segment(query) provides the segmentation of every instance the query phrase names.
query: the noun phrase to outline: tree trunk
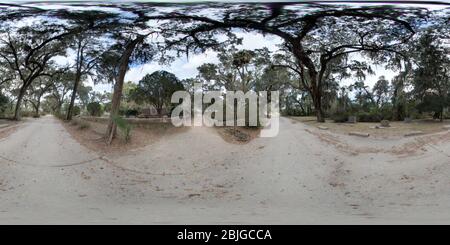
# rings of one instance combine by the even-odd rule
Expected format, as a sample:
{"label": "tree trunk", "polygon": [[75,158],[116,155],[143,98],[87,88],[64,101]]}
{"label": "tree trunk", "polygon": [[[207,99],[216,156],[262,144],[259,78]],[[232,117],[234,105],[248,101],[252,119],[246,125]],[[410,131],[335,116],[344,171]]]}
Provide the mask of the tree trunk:
{"label": "tree trunk", "polygon": [[[117,126],[114,121],[114,118],[119,115],[120,102],[122,93],[124,76],[126,74],[123,74],[123,78],[120,74],[121,72],[122,74],[122,68],[120,68],[119,77],[118,78],[114,86],[114,91],[111,106],[110,118],[106,135],[107,137],[107,143],[110,144],[115,137],[117,128]],[[119,78],[122,77],[122,79]],[[128,67],[128,62],[127,65]]]}
{"label": "tree trunk", "polygon": [[59,102],[58,100],[55,110],[58,114],[58,117],[62,118],[61,109],[62,111],[62,106],[63,102]]}
{"label": "tree trunk", "polygon": [[317,122],[325,122],[325,120],[322,108],[322,98],[321,93],[317,88],[310,94],[313,96],[311,96],[313,100],[315,112],[316,114]]}
{"label": "tree trunk", "polygon": [[404,114],[403,109],[404,111],[403,100],[404,81],[404,77],[402,77],[397,83],[395,86],[392,101],[393,107],[393,121],[400,121],[404,119]]}
{"label": "tree trunk", "polygon": [[25,86],[22,86],[19,92],[19,93],[16,104],[14,118],[13,116],[13,120],[20,120],[20,109],[23,98],[26,90]]}
{"label": "tree trunk", "polygon": [[[289,40],[292,45],[292,51],[295,57],[299,66],[301,67],[305,66],[308,70],[307,74],[309,78],[311,88],[309,92],[312,98],[314,104],[317,120],[317,122],[325,122],[325,121],[322,109],[322,85],[321,81],[323,77],[323,70],[319,73],[316,68],[313,61],[304,50],[302,45],[296,40]],[[322,66],[327,64],[322,62]]]}
{"label": "tree trunk", "polygon": [[76,97],[77,92],[81,78],[81,72],[77,71],[77,74],[75,78],[74,85],[73,89],[70,103],[68,109],[66,119],[67,120],[69,121],[72,120],[72,116],[74,104]]}
{"label": "tree trunk", "polygon": [[392,99],[393,109],[393,113],[392,117],[393,121],[399,121],[399,111],[398,98],[398,92],[396,87],[394,90],[394,91]]}
{"label": "tree trunk", "polygon": [[40,102],[40,98],[37,102],[36,106],[35,107],[35,117],[39,117],[40,115],[39,116]]}
{"label": "tree trunk", "polygon": [[113,119],[118,116],[122,94],[124,79],[126,73],[128,69],[130,58],[136,46],[145,39],[146,36],[138,36],[137,38],[127,44],[123,53],[119,61],[119,68],[118,75],[115,82],[113,95],[111,105],[111,109],[109,122],[108,127],[106,134],[107,143],[110,144],[115,137],[116,136],[117,126]]}

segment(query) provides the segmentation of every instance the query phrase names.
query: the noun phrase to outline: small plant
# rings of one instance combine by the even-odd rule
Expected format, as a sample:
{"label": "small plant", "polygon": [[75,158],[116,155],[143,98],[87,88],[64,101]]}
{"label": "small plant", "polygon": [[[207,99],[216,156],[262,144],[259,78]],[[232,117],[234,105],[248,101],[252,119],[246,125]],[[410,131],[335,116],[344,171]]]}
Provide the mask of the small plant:
{"label": "small plant", "polygon": [[361,122],[379,122],[382,120],[383,116],[379,113],[375,111],[370,111],[372,112],[362,112],[358,113],[358,121]]}
{"label": "small plant", "polygon": [[62,113],[58,112],[54,112],[54,114],[53,115],[57,118],[61,120],[65,120],[65,115]]}
{"label": "small plant", "polygon": [[124,115],[128,118],[129,117],[137,117],[139,113],[138,110],[134,109],[127,109],[124,111]]}
{"label": "small plant", "polygon": [[332,116],[333,121],[336,123],[343,123],[348,121],[348,118],[350,114],[346,112],[342,112],[341,111],[334,113]]}
{"label": "small plant", "polygon": [[81,130],[87,129],[91,126],[90,125],[89,123],[84,121],[80,121],[79,124],[78,128]]}
{"label": "small plant", "polygon": [[71,125],[75,126],[79,124],[78,120],[76,119],[74,119],[70,121]]}
{"label": "small plant", "polygon": [[127,143],[130,141],[131,137],[131,132],[132,128],[130,124],[123,118],[119,116],[115,115],[117,116],[113,116],[113,120],[123,135],[124,138]]}
{"label": "small plant", "polygon": [[20,114],[20,116],[25,118],[26,117],[33,117],[35,114],[35,112],[31,111],[21,111]]}
{"label": "small plant", "polygon": [[73,110],[72,112],[73,116],[77,116],[80,115],[81,111],[81,108],[79,106],[75,106],[74,105]]}

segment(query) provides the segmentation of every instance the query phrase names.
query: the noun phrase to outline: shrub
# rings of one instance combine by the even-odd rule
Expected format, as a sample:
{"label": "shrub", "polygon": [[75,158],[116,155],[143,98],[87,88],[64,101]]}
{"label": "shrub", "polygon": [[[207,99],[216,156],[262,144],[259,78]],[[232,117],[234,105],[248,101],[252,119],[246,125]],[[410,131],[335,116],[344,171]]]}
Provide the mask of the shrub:
{"label": "shrub", "polygon": [[75,126],[78,125],[78,121],[79,120],[73,119],[70,121],[71,125]]}
{"label": "shrub", "polygon": [[132,127],[131,126],[126,120],[119,116],[114,116],[113,119],[114,122],[117,126],[123,135],[125,142],[129,142],[130,138],[131,138],[131,131]]}
{"label": "shrub", "polygon": [[72,119],[70,123],[74,126],[78,126],[78,129],[82,130],[87,129],[90,127],[90,124],[87,122],[83,120],[78,118],[73,118],[75,119]]}
{"label": "shrub", "polygon": [[88,122],[80,120],[78,127],[80,130],[88,129],[90,126],[90,124]]}
{"label": "shrub", "polygon": [[35,112],[33,111],[21,111],[20,114],[21,117],[31,117],[35,116]]}
{"label": "shrub", "polygon": [[347,122],[348,121],[349,113],[345,112],[335,112],[331,117],[334,122],[339,123]]}
{"label": "shrub", "polygon": [[76,116],[80,115],[81,111],[81,108],[78,106],[74,106],[72,112],[73,116]]}
{"label": "shrub", "polygon": [[102,115],[103,113],[102,107],[101,107],[100,103],[96,102],[92,102],[87,105],[87,109],[89,113],[90,116],[96,116],[98,117]]}
{"label": "shrub", "polygon": [[65,115],[62,113],[58,112],[54,112],[53,115],[57,118],[61,120],[65,120]]}
{"label": "shrub", "polygon": [[124,113],[126,117],[128,117],[132,116],[137,117],[139,113],[138,110],[134,109],[126,109]]}
{"label": "shrub", "polygon": [[361,122],[380,122],[382,120],[382,116],[379,113],[375,112],[361,112],[359,113],[358,114],[358,121]]}
{"label": "shrub", "polygon": [[0,114],[5,114],[6,111],[8,106],[9,100],[9,98],[1,93],[0,94]]}
{"label": "shrub", "polygon": [[305,112],[304,114],[300,109],[292,108],[288,108],[283,111],[283,113],[284,115],[289,116],[305,116]]}

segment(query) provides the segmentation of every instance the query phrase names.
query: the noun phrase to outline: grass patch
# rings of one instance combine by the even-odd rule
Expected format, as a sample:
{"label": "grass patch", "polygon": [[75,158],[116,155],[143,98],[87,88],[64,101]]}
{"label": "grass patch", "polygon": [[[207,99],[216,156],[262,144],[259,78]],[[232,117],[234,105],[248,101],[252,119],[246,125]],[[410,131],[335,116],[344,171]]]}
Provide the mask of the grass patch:
{"label": "grass patch", "polygon": [[126,120],[119,116],[114,116],[113,119],[114,122],[117,126],[119,130],[122,134],[126,143],[127,143],[130,141],[131,137],[131,132],[132,128],[130,124]]}
{"label": "grass patch", "polygon": [[80,121],[78,124],[78,129],[83,130],[90,128],[90,124],[89,123],[84,121]]}

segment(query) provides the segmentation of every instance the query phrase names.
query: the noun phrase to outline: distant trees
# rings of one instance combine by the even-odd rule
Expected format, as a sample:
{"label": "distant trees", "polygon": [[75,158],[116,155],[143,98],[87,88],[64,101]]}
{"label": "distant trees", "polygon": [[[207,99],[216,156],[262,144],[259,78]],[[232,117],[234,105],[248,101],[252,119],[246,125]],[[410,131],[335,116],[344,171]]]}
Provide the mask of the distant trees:
{"label": "distant trees", "polygon": [[30,87],[29,92],[28,90],[29,95],[27,95],[25,100],[30,103],[33,107],[35,112],[35,117],[39,117],[40,116],[40,112],[41,100],[46,93],[50,90],[53,85],[54,80],[53,82],[50,75],[45,77],[41,77],[37,78],[35,82]]}
{"label": "distant trees", "polygon": [[87,111],[88,111],[90,116],[94,116],[98,117],[102,115],[103,113],[103,109],[100,103],[98,102],[92,102],[88,104],[87,105]]}
{"label": "distant trees", "polygon": [[389,98],[390,89],[389,82],[384,76],[380,76],[379,78],[373,87],[372,92],[373,90],[373,97],[375,97],[375,103],[377,107],[379,107],[388,102]]}
{"label": "distant trees", "polygon": [[71,121],[72,115],[72,111],[80,84],[81,80],[91,73],[91,70],[98,65],[100,61],[100,57],[105,50],[107,46],[105,43],[107,43],[104,33],[108,31],[111,26],[117,25],[116,15],[97,11],[86,11],[82,13],[66,13],[64,17],[65,19],[69,19],[72,23],[71,24],[83,30],[76,33],[72,36],[73,38],[69,44],[69,48],[76,52],[74,68],[74,75],[75,73],[71,98],[67,113],[66,119]]}
{"label": "distant trees", "polygon": [[143,77],[138,84],[132,93],[132,97],[136,102],[141,103],[147,103],[153,105],[157,111],[158,115],[162,115],[162,108],[169,108],[172,94],[177,91],[184,90],[184,87],[180,80],[173,74],[169,72],[160,70],[162,71],[156,71]]}
{"label": "distant trees", "polygon": [[414,77],[413,81],[414,87],[414,93],[420,102],[418,108],[423,111],[433,111],[436,115],[433,117],[443,119],[443,113],[445,108],[450,106],[450,59],[449,55],[450,49],[448,46],[444,46],[438,38],[430,32],[428,32],[419,39],[416,48],[416,59],[415,59],[417,67],[414,71]]}
{"label": "distant trees", "polygon": [[70,34],[62,30],[60,25],[43,21],[39,23],[34,23],[28,26],[20,27],[11,27],[7,25],[6,29],[1,30],[5,33],[0,39],[0,62],[5,69],[14,77],[19,89],[16,102],[15,110],[13,118],[16,120],[20,119],[20,108],[24,97],[28,89],[38,77],[49,76],[47,69],[52,62],[51,58],[64,53],[64,46],[62,40]]}
{"label": "distant trees", "polygon": [[268,49],[246,50],[239,50],[232,46],[229,48],[219,49],[218,56],[219,60],[219,64],[206,63],[198,67],[199,79],[206,83],[208,88],[217,90],[221,88],[232,91],[239,90],[246,92],[255,88],[256,82],[259,81],[266,67],[270,66],[269,61],[270,57]]}
{"label": "distant trees", "polygon": [[72,88],[72,84],[74,80],[74,74],[69,69],[64,72],[59,73],[53,76],[53,81],[51,90],[46,98],[48,105],[51,109],[58,117],[62,117],[62,107],[66,100],[71,88]]}

